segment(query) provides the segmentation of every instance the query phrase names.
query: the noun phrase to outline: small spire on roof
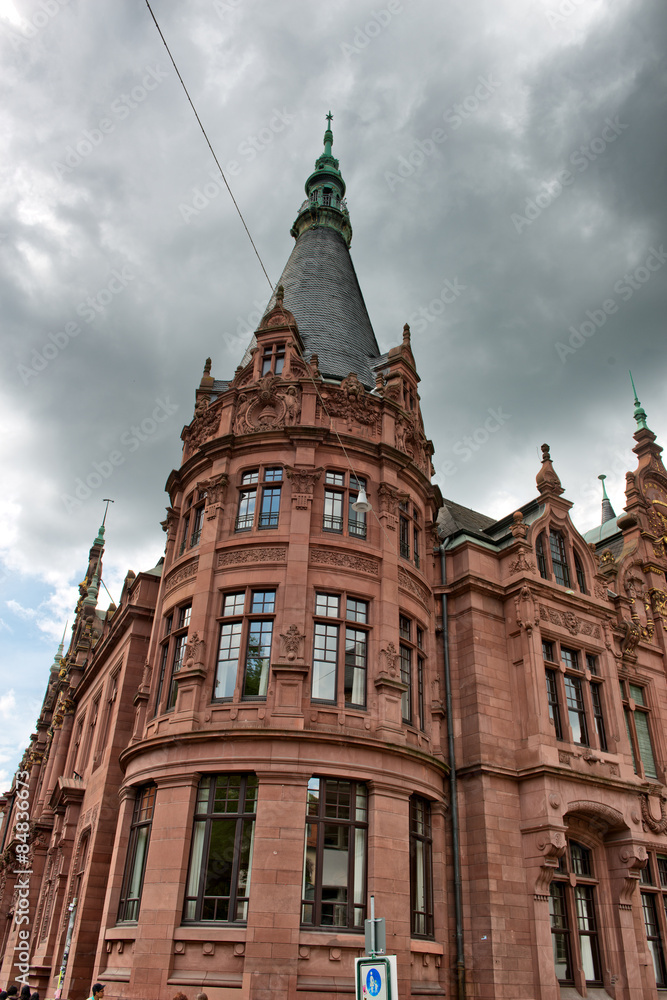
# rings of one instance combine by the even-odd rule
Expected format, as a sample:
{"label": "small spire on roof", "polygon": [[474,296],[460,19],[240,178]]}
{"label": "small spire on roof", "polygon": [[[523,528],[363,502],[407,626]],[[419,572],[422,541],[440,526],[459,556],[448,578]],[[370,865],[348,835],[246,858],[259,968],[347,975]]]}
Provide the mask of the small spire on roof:
{"label": "small spire on roof", "polygon": [[553,467],[548,444],[541,445],[542,456],[540,469],[536,477],[536,482],[541,495],[550,493],[558,496],[564,492],[560,480]]}
{"label": "small spire on roof", "polygon": [[646,420],[646,413],[638,399],[631,371],[630,370],[630,375],[634,396],[635,409],[634,412],[634,417],[638,425],[638,429],[645,429],[649,430]]}
{"label": "small spire on roof", "polygon": [[606,475],[602,474],[597,477],[602,483],[603,494],[602,503],[602,515],[601,524],[603,524],[610,520],[614,519],[616,516],[611,503],[607,495],[604,480],[606,479]]}

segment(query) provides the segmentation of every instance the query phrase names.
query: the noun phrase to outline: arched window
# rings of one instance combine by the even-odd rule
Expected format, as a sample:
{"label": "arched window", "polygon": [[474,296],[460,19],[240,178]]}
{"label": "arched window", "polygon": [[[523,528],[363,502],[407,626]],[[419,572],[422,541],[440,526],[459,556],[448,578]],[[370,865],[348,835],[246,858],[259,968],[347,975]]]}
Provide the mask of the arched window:
{"label": "arched window", "polygon": [[573,549],[573,556],[578,589],[584,594],[587,594],[585,577],[582,565],[576,552]]}

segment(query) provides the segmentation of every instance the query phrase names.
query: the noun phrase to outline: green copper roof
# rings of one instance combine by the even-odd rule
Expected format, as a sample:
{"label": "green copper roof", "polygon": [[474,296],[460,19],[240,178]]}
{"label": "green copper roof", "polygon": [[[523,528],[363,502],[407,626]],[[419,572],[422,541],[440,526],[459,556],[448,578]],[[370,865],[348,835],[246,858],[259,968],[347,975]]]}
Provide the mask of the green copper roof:
{"label": "green copper roof", "polygon": [[290,234],[297,238],[308,229],[323,226],[337,230],[344,238],[349,247],[352,235],[348,212],[344,199],[346,188],[345,182],[339,170],[339,161],[332,156],[333,134],[330,126],[333,116],[330,111],[327,116],[328,126],[324,134],[324,152],[316,161],[314,170],[308,178],[305,184],[307,199],[301,207]]}

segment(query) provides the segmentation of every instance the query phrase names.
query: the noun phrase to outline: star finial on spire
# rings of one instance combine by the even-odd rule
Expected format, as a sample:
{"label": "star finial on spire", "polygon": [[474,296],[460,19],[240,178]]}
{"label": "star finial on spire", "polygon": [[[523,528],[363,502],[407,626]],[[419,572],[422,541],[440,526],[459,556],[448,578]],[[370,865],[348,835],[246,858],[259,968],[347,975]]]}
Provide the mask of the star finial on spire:
{"label": "star finial on spire", "polygon": [[328,122],[328,128],[331,128],[331,122],[333,118],[333,115],[330,110],[327,115],[325,117]]}

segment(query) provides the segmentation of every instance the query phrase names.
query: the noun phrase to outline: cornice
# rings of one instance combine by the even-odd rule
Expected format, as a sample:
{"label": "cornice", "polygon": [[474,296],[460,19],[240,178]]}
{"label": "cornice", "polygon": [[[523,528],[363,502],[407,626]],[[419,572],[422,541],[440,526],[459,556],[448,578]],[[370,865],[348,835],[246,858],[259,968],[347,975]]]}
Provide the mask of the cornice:
{"label": "cornice", "polygon": [[[230,729],[213,728],[170,736],[162,735],[142,740],[126,748],[119,756],[119,764],[125,773],[130,762],[156,750],[164,750],[170,747],[211,743],[210,768],[208,760],[187,761],[187,766],[196,770],[228,767],[234,762],[222,758],[215,748],[225,741],[234,743],[287,741],[293,744],[302,743],[336,746],[346,749],[340,761],[354,759],[354,747],[360,750],[368,750],[403,759],[410,759],[430,767],[443,775],[449,774],[449,767],[440,759],[415,747],[390,743],[371,737],[358,737],[348,733],[338,734],[301,730],[297,733],[292,729],[268,728],[238,729],[230,725]],[[171,771],[179,764],[164,764],[161,769]],[[358,773],[360,769],[347,766],[346,771]],[[316,760],[320,759],[311,752],[307,759]],[[280,762],[277,766],[284,768],[286,763]],[[140,779],[133,775],[133,784]],[[295,762],[300,756],[295,754]],[[157,770],[152,767],[151,774]]]}

